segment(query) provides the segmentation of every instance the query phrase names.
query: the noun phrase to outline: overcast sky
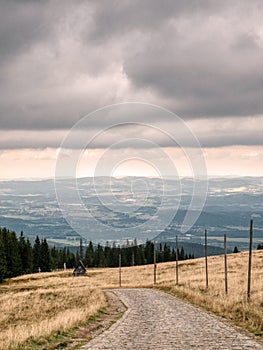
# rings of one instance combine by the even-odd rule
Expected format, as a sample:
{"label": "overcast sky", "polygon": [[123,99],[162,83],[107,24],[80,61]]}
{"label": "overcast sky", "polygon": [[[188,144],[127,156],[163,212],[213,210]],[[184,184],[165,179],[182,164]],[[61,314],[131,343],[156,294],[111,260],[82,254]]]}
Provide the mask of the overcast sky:
{"label": "overcast sky", "polygon": [[[79,120],[96,109],[109,105],[127,102],[139,102],[157,105],[178,115],[195,134],[204,150],[209,175],[263,175],[263,2],[259,0],[246,1],[178,0],[63,1],[3,0],[0,4],[0,150],[1,178],[52,177],[60,144],[67,133]],[[84,157],[79,176],[91,175],[97,159],[119,136],[114,130],[89,148],[89,160]],[[188,175],[177,147],[160,134],[151,133],[151,141],[158,140],[158,145],[181,167],[180,175]],[[176,121],[162,113],[159,119],[146,112],[140,122],[161,128],[173,127]],[[135,174],[153,175],[146,164],[145,169],[133,160],[131,164],[122,165],[116,175]],[[103,128],[103,119],[95,116],[84,132],[89,139]],[[124,126],[121,131],[122,137],[130,137],[141,132],[130,126]],[[130,122],[130,114],[115,115],[114,123]],[[155,155],[154,149],[143,150],[147,156],[147,163],[154,163]],[[136,152],[131,151],[131,157],[136,158]],[[123,152],[118,148],[114,154]],[[108,156],[112,158],[113,150]]]}

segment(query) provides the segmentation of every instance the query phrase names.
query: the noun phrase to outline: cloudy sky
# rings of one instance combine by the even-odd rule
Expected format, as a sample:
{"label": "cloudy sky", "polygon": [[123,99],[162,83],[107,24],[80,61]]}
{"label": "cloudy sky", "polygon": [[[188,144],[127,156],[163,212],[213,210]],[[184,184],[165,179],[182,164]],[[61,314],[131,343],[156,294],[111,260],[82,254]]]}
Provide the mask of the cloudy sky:
{"label": "cloudy sky", "polygon": [[[76,123],[93,111],[108,105],[130,102],[152,104],[168,110],[180,117],[196,136],[202,147],[209,175],[263,175],[263,4],[261,0],[244,1],[175,0],[67,1],[2,0],[0,5],[0,151],[1,179],[14,178],[41,178],[54,176],[54,171],[62,140]],[[88,146],[79,163],[78,172],[80,176],[92,175],[98,160],[106,153],[110,164],[115,156],[116,162],[113,173],[117,175],[156,175],[155,163],[160,153],[155,149],[161,149],[174,163],[180,175],[188,175],[192,164],[187,166],[181,149],[176,143],[168,142],[162,131],[176,126],[177,118],[172,119],[168,111],[157,116],[151,114],[151,108],[140,116],[144,126],[125,124],[133,121],[127,105],[127,113],[107,114],[95,114],[88,124],[76,131],[76,138],[83,137],[89,140],[103,130],[105,121],[112,117],[112,124],[123,124],[109,131]],[[149,139],[157,144],[133,146],[133,142],[110,149],[120,136],[123,140],[132,138]],[[166,171],[164,161],[162,172]],[[193,147],[186,142],[185,147]]]}

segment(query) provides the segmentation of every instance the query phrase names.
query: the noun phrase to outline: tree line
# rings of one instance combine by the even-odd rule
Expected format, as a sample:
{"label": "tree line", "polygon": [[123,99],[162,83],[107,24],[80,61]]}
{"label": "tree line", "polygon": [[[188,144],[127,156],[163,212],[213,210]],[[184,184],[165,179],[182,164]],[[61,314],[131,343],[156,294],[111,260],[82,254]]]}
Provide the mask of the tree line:
{"label": "tree line", "polygon": [[[83,250],[81,241],[79,250],[77,253],[77,258],[79,257],[83,261],[86,266],[93,267],[115,267],[119,266],[119,255],[121,255],[122,266],[131,266],[138,265],[153,264],[154,260],[154,244],[152,241],[148,241],[144,244],[138,245],[135,239],[133,243],[127,242],[123,247],[117,246],[114,242],[111,247],[107,242],[105,247],[99,244],[95,246],[90,240],[85,252],[81,253]],[[175,248],[171,249],[169,245],[165,243],[159,243],[156,248],[156,258],[157,262],[161,262],[176,261],[176,253]],[[178,252],[178,260],[193,259],[195,255],[189,254],[185,254],[183,247]]]}
{"label": "tree line", "polygon": [[48,272],[57,268],[63,268],[65,262],[70,268],[76,265],[76,257],[74,253],[65,248],[63,249],[58,249],[54,247],[50,249],[45,238],[41,239],[37,236],[33,245],[33,247],[27,237],[26,239],[22,231],[18,238],[15,232],[4,228],[0,228],[0,283],[6,278],[14,277],[19,275],[33,273],[41,271]]}
{"label": "tree line", "polygon": [[[68,248],[63,248],[59,249],[54,246],[50,248],[45,238],[41,239],[37,236],[32,246],[29,239],[24,236],[23,231],[18,238],[16,233],[5,228],[0,228],[0,283],[6,278],[14,277],[19,275],[40,272],[46,272],[58,269],[69,268],[74,268],[80,259],[88,267],[117,267],[119,264],[119,254],[121,254],[122,260],[122,266],[128,266],[149,264],[153,263],[154,244],[150,240],[143,245],[137,245],[136,239],[131,245],[128,241],[124,247],[116,246],[115,242],[111,247],[108,243],[105,247],[99,244],[95,246],[91,240],[87,247],[83,247],[81,238],[79,247],[75,254]],[[164,262],[176,260],[176,255],[175,248],[171,249],[169,245],[160,243],[157,247],[157,262]],[[186,254],[182,247],[178,254],[179,260],[191,259],[195,256]]]}

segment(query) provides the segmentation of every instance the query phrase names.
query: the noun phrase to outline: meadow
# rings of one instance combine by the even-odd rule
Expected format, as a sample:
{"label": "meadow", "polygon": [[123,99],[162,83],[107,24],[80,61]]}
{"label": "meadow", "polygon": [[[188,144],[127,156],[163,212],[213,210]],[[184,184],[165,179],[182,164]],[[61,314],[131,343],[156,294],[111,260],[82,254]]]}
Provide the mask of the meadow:
{"label": "meadow", "polygon": [[[107,309],[107,300],[102,289],[119,287],[119,268],[98,268],[96,269],[88,269],[87,277],[72,277],[72,271],[65,271],[27,275],[22,276],[11,279],[0,285],[0,349],[44,349],[43,344],[49,339],[91,321],[95,315]],[[209,287],[206,289],[205,272],[205,262],[203,258],[179,262],[179,284],[175,285],[175,262],[157,264],[157,283],[153,286],[153,265],[130,267],[122,268],[122,288],[129,287],[140,287],[157,288],[177,296],[226,318],[255,334],[262,340],[263,328],[263,250],[253,251],[252,266],[251,302],[247,302],[247,278],[248,252],[228,255],[228,295],[226,296],[224,286],[224,256],[208,257]]]}

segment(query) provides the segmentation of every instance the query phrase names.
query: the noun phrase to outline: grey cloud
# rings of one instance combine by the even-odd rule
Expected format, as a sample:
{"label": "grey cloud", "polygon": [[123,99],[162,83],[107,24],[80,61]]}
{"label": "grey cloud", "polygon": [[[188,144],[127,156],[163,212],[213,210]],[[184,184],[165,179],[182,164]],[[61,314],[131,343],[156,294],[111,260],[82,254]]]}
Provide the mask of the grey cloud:
{"label": "grey cloud", "polygon": [[28,50],[33,45],[41,40],[43,40],[50,35],[52,24],[48,19],[50,15],[47,11],[46,2],[30,1],[2,1],[0,7],[0,57],[1,61],[10,60],[15,56],[22,52]]}
{"label": "grey cloud", "polygon": [[[127,100],[149,102],[167,107],[185,119],[213,118],[244,117],[263,113],[263,38],[260,32],[263,10],[262,1],[239,1],[234,3],[227,1],[173,1],[132,0],[114,1],[26,1],[2,1],[0,7],[0,130],[54,130],[69,129],[83,116],[101,106]],[[216,137],[202,135],[203,145],[254,144],[263,143],[255,130],[232,137],[231,135]],[[1,147],[56,147],[58,139],[47,137],[17,140],[11,145],[7,138],[1,142]],[[90,122],[90,129],[95,130],[103,125],[103,120],[96,118]],[[113,122],[129,121],[129,113],[112,117]],[[158,117],[146,113],[141,120],[155,123]],[[163,114],[161,123],[169,120]],[[101,141],[100,148],[107,143]]]}
{"label": "grey cloud", "polygon": [[[66,143],[62,142],[69,132],[67,129],[61,130],[44,131],[26,130],[0,131],[0,149],[36,148],[35,149],[50,147],[57,148],[62,147],[72,149],[83,149],[87,148],[94,149],[103,149],[107,148],[116,149],[146,149],[164,147],[177,147],[182,148],[193,147],[193,143],[190,135],[184,133],[180,127],[180,123],[170,127],[170,131],[168,134],[166,129],[169,124],[164,127],[162,127],[160,122],[150,125],[138,125],[134,124],[128,125],[118,125],[107,130],[97,128],[77,129],[71,132],[70,137]],[[206,120],[198,121],[194,127],[190,125],[201,146],[205,148],[216,147],[239,145],[262,145],[263,120],[263,116],[259,117],[260,126],[255,123],[251,126],[252,123],[249,118],[238,128],[234,129],[236,123],[233,117],[230,122],[222,126],[213,123],[208,125]],[[182,133],[184,136],[177,138]]]}
{"label": "grey cloud", "polygon": [[259,42],[260,42],[260,38],[257,34],[249,32],[248,33],[244,33],[243,35],[238,36],[236,40],[233,45],[233,48],[239,50],[241,50],[240,51],[242,55],[242,51],[246,50],[250,51],[250,50],[254,51],[258,51],[260,53],[261,48]]}
{"label": "grey cloud", "polygon": [[156,1],[148,0],[125,0],[121,1],[115,0],[110,2],[106,0],[101,1],[97,1],[94,14],[94,27],[90,32],[86,32],[86,35],[97,43],[103,43],[107,40],[129,34],[133,31],[138,31],[147,34],[160,29],[160,31],[163,24],[182,16],[192,15],[196,13],[202,13],[206,14],[215,11],[220,11],[224,6],[224,2],[220,1],[192,0],[185,1],[175,0]]}
{"label": "grey cloud", "polygon": [[[55,47],[61,39],[61,29],[70,31],[72,26],[78,21],[79,17],[74,10],[80,5],[82,6],[83,1],[79,1],[65,0],[61,1],[39,0],[2,0],[0,4],[0,57],[2,61],[11,60],[21,54],[26,52],[35,45],[42,44]],[[71,22],[69,16],[73,17]]]}
{"label": "grey cloud", "polygon": [[131,55],[126,59],[124,67],[125,71],[135,86],[141,89],[146,88],[153,89],[157,95],[172,99],[179,100],[179,103],[175,102],[171,106],[174,111],[185,118],[194,118],[202,116],[212,117],[216,116],[257,114],[263,112],[263,39],[260,47],[256,42],[253,36],[239,35],[237,46],[234,47],[224,41],[224,37],[217,33],[211,37],[201,32],[199,42],[191,43],[192,39],[191,27],[188,32],[181,34],[172,31],[170,41],[162,42],[155,46],[150,40],[141,47],[135,55]]}

